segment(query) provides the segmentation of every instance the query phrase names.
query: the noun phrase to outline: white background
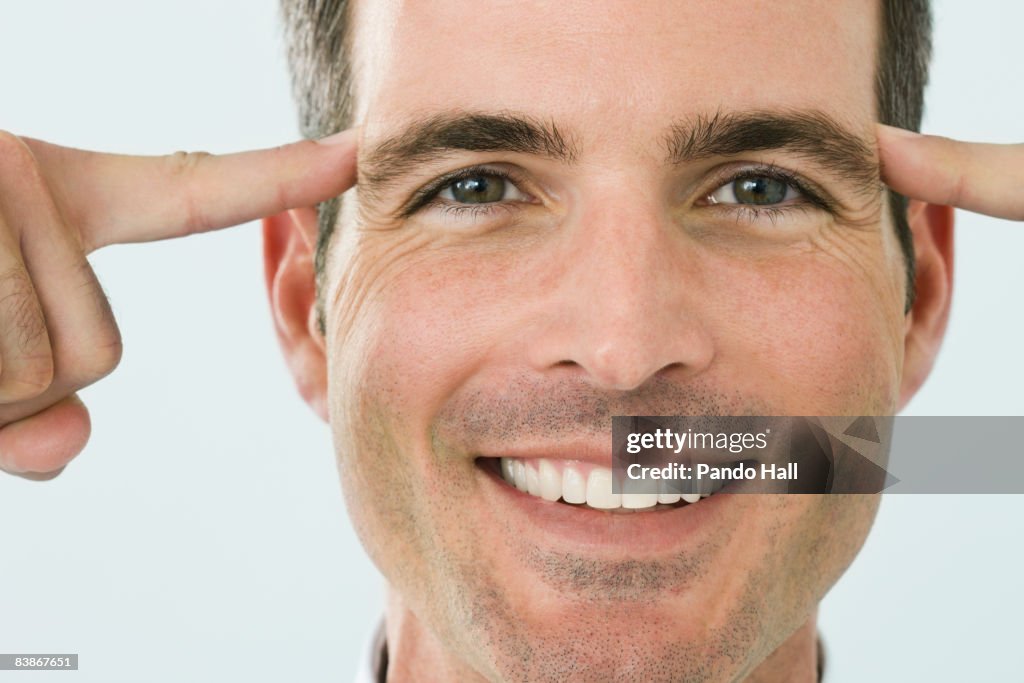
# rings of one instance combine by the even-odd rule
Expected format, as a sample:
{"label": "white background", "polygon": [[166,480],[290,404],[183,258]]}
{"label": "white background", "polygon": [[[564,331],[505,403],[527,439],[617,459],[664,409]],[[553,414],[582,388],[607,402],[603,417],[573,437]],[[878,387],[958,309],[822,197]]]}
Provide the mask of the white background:
{"label": "white background", "polygon": [[[366,637],[381,612],[381,580],[363,553],[345,515],[327,430],[298,398],[276,345],[265,301],[257,224],[185,240],[107,248],[91,258],[120,322],[126,348],[116,373],[81,394],[92,410],[93,438],[85,451],[58,479],[44,484],[0,476],[0,652],[81,653],[78,673],[0,673],[1,681],[349,681]],[[163,153],[183,149],[225,152],[277,144],[297,137],[275,0],[140,2],[7,2],[0,3],[0,128],[73,146],[131,153]],[[829,653],[830,682],[1021,680],[1023,498],[1017,496],[889,496],[863,552],[824,603],[820,622]],[[961,213],[958,217],[957,289],[949,335],[934,374],[907,413],[947,415],[1024,414],[1024,311],[1024,226]],[[1024,24],[1024,2],[937,0],[936,50],[925,130],[970,139],[1007,142],[1024,140],[1024,69],[1018,28]]]}

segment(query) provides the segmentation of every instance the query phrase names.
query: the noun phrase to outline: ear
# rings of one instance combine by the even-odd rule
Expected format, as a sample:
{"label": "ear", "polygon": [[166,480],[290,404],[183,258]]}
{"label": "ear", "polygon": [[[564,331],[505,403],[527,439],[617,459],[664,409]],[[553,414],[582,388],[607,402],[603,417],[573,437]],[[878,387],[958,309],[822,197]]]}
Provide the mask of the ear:
{"label": "ear", "polygon": [[275,329],[286,359],[302,397],[323,420],[327,421],[327,369],[325,343],[317,324],[314,257],[317,234],[317,212],[315,208],[299,208],[263,219],[264,259],[265,275]]}
{"label": "ear", "polygon": [[905,320],[905,351],[899,403],[900,411],[904,407],[927,379],[939,350],[947,326],[952,298],[954,239],[954,211],[952,207],[929,204],[912,199],[908,206],[908,220],[913,236],[916,264],[915,286],[916,292],[914,303]]}

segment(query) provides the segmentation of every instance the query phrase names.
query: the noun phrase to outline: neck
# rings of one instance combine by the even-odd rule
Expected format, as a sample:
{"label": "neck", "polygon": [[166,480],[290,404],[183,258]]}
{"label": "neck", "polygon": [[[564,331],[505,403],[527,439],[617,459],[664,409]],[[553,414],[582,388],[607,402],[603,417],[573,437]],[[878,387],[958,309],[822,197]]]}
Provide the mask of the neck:
{"label": "neck", "polygon": [[760,664],[748,677],[744,679],[744,683],[775,683],[780,682],[803,683],[815,683],[819,680],[818,641],[815,610],[804,624],[799,628]]}
{"label": "neck", "polygon": [[389,587],[387,593],[385,616],[385,628],[388,665],[386,680],[390,683],[404,683],[408,681],[464,681],[468,683],[486,683],[486,679],[470,667],[439,640],[432,630],[426,627],[406,606],[397,593]]}
{"label": "neck", "polygon": [[[457,681],[471,683],[486,683],[487,679],[473,669],[444,643],[409,610],[399,595],[389,588],[387,592],[385,627],[388,666],[386,680],[390,683],[404,683],[408,681]],[[818,681],[818,647],[815,612],[773,652],[741,681],[745,683],[814,683]]]}

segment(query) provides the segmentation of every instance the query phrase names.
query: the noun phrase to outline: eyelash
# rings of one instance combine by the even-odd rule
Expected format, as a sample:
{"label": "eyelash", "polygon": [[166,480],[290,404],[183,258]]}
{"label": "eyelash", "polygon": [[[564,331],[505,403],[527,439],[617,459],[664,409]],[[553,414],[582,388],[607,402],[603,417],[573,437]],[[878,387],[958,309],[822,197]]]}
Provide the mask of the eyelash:
{"label": "eyelash", "polygon": [[455,204],[438,200],[438,195],[449,186],[461,180],[482,175],[500,178],[518,187],[526,183],[525,177],[509,169],[483,166],[473,166],[445,174],[414,193],[400,213],[401,218],[407,218],[428,206],[435,205],[441,207],[443,216],[463,216],[468,214],[474,218],[491,212],[497,209],[510,210],[507,202],[497,202],[482,204]]}
{"label": "eyelash", "polygon": [[[766,177],[784,183],[798,191],[803,198],[802,202],[779,206],[730,205],[714,205],[713,209],[735,213],[738,220],[753,222],[765,216],[774,224],[778,219],[795,210],[808,210],[813,207],[835,216],[836,206],[826,193],[800,176],[771,164],[746,167],[724,175],[714,180],[712,190],[703,196],[707,197],[718,188],[745,178]],[[467,217],[475,218],[492,214],[497,210],[511,211],[510,202],[496,202],[480,204],[456,204],[438,200],[438,195],[449,186],[458,181],[481,175],[500,178],[519,187],[526,181],[523,177],[509,169],[484,166],[474,166],[457,170],[439,177],[416,192],[398,214],[403,218],[408,218],[423,209],[432,205],[440,207],[442,216]]]}
{"label": "eyelash", "polygon": [[716,190],[724,186],[745,178],[765,177],[781,182],[798,191],[803,200],[798,203],[774,206],[736,205],[719,204],[712,207],[715,209],[736,213],[738,218],[752,221],[766,216],[773,224],[786,213],[796,210],[806,211],[815,208],[833,215],[837,214],[837,206],[827,193],[815,184],[794,173],[770,163],[756,166],[749,166],[726,173],[710,182],[714,189],[702,196],[707,197]]}

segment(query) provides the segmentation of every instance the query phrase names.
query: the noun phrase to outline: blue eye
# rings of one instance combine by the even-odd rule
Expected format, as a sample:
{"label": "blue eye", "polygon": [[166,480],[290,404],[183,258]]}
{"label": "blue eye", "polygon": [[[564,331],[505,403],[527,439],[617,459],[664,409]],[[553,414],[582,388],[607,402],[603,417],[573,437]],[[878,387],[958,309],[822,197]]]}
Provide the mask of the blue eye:
{"label": "blue eye", "polygon": [[717,189],[708,198],[711,204],[727,204],[757,206],[771,206],[802,198],[801,192],[785,181],[766,175],[752,175],[735,179]]}

